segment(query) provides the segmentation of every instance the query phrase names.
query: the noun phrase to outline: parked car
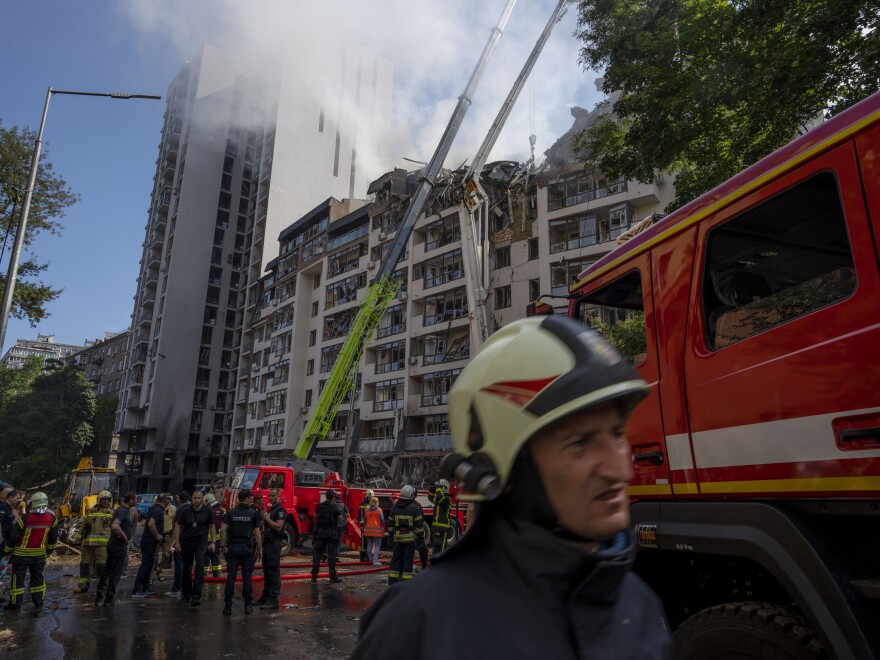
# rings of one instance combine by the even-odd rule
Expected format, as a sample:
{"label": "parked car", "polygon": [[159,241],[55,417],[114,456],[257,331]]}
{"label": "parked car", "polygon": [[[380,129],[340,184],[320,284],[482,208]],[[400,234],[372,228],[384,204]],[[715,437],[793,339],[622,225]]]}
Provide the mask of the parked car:
{"label": "parked car", "polygon": [[144,494],[138,494],[136,502],[136,508],[141,519],[146,516],[158,493],[146,493]]}

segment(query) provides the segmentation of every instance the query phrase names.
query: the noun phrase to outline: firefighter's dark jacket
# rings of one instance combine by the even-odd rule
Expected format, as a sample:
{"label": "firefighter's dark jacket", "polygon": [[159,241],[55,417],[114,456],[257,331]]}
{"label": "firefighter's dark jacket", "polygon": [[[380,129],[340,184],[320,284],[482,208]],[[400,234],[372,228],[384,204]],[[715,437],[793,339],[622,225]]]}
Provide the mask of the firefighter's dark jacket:
{"label": "firefighter's dark jacket", "polygon": [[376,659],[522,658],[539,657],[560,660],[572,658],[634,659],[645,660],[671,657],[671,644],[659,599],[631,570],[636,549],[630,537],[623,532],[606,548],[591,555],[540,527],[483,506],[476,522],[460,542],[438,557],[429,569],[408,582],[396,585],[383,594],[361,620],[360,641],[352,657],[356,660]]}

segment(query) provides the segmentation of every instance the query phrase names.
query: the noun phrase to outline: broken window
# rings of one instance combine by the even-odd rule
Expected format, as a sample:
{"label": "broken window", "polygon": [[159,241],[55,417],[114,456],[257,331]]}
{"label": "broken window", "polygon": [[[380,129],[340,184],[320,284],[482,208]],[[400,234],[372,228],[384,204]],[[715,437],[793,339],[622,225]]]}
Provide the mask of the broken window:
{"label": "broken window", "polygon": [[598,239],[596,218],[595,214],[583,214],[549,221],[549,230],[550,253],[580,248],[596,244]]}
{"label": "broken window", "polygon": [[404,379],[400,378],[376,383],[373,407],[374,412],[384,411],[397,409],[403,407],[404,387]]}
{"label": "broken window", "polygon": [[427,252],[438,248],[461,240],[461,233],[459,220],[457,215],[452,215],[427,225],[426,228],[426,240],[425,251]]}
{"label": "broken window", "polygon": [[358,290],[366,286],[367,280],[366,273],[362,272],[351,276],[341,281],[328,285],[325,292],[325,309],[330,309],[336,306],[356,301]]}
{"label": "broken window", "polygon": [[511,263],[510,245],[497,248],[494,251],[494,268],[510,267]]}
{"label": "broken window", "polygon": [[376,359],[375,374],[381,374],[404,369],[406,355],[404,339],[390,343],[376,346]]}
{"label": "broken window", "polygon": [[336,252],[328,257],[328,278],[332,278],[349,271],[358,268],[360,257],[366,253],[366,243],[361,243],[343,249]]}
{"label": "broken window", "polygon": [[354,320],[358,308],[353,308],[331,316],[324,317],[323,341],[325,341],[344,336],[347,334]]}
{"label": "broken window", "polygon": [[424,273],[424,288],[428,288],[464,277],[463,270],[462,252],[460,248],[439,256],[423,263]]}
{"label": "broken window", "polygon": [[595,258],[583,258],[568,260],[564,259],[559,262],[551,263],[550,268],[550,275],[551,293],[554,295],[567,295],[572,284],[577,281],[578,276],[582,272],[590,265],[595,262]]}
{"label": "broken window", "polygon": [[439,294],[428,296],[424,299],[425,310],[423,324],[426,326],[465,317],[468,313],[466,289],[462,287]]}
{"label": "broken window", "polygon": [[267,394],[265,405],[265,414],[268,415],[283,414],[286,410],[286,403],[287,393],[284,389]]}
{"label": "broken window", "polygon": [[425,374],[423,380],[422,387],[421,406],[429,406],[444,405],[448,403],[448,393],[452,386],[461,369],[455,369]]}
{"label": "broken window", "polygon": [[463,332],[442,334],[426,335],[422,340],[423,361],[424,365],[445,363],[470,358],[470,349],[469,334],[466,327]]}
{"label": "broken window", "polygon": [[331,371],[343,344],[339,343],[328,347],[321,348],[321,356],[320,373],[326,373]]}
{"label": "broken window", "polygon": [[495,298],[495,303],[494,307],[497,309],[506,308],[511,306],[511,285],[496,288],[494,292]]}
{"label": "broken window", "polygon": [[379,338],[402,332],[406,330],[406,303],[390,306],[386,311],[379,323],[376,333],[376,337]]}

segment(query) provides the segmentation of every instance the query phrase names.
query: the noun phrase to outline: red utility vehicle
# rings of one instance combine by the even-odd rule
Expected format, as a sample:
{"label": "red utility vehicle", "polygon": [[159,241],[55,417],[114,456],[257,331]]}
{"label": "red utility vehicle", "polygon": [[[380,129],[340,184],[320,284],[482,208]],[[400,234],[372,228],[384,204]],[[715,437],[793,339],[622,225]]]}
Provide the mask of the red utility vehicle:
{"label": "red utility vehicle", "polygon": [[880,384],[880,273],[877,266],[880,230],[880,95],[874,95],[816,128],[629,240],[583,272],[571,291],[569,315],[590,324],[597,317],[611,324],[644,317],[644,345],[632,351],[637,370],[650,386],[650,397],[635,411],[628,430],[636,476],[631,489],[633,519],[640,547],[636,571],[659,593],[676,633],[678,657],[727,657],[725,649],[755,648],[758,657],[880,658]]}
{"label": "red utility vehicle", "polygon": [[[354,549],[360,548],[361,534],[358,522],[358,511],[367,489],[349,487],[344,484],[338,472],[298,471],[289,465],[249,465],[239,467],[229,488],[224,491],[223,505],[227,510],[235,504],[239,489],[250,489],[253,493],[258,507],[265,508],[269,506],[269,489],[280,488],[280,502],[291,517],[285,529],[285,539],[282,556],[287,555],[313,533],[315,521],[314,512],[327,489],[331,488],[341,496],[349,511],[350,515],[342,542]],[[465,509],[457,504],[454,484],[451,493],[453,500],[453,527],[451,543],[457,540],[464,529]],[[374,493],[386,515],[398,494],[398,490],[373,488]],[[417,499],[422,506],[424,511],[427,540],[433,511],[429,492],[419,490]]]}

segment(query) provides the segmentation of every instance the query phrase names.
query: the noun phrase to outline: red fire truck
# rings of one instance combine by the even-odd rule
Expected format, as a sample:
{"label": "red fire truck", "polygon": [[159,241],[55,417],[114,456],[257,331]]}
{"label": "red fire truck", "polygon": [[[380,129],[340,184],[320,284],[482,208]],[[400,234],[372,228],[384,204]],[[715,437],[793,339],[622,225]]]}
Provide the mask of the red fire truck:
{"label": "red fire truck", "polygon": [[875,95],[830,120],[632,238],[584,271],[570,293],[569,315],[591,325],[643,324],[644,334],[630,332],[630,356],[650,388],[650,397],[635,411],[629,429],[635,469],[632,515],[640,547],[636,570],[661,597],[676,634],[677,657],[809,657],[880,658],[880,391],[880,95]]}
{"label": "red fire truck", "polygon": [[[347,487],[337,472],[297,470],[291,465],[246,465],[238,468],[229,488],[224,491],[223,505],[227,510],[236,504],[238,490],[247,489],[253,491],[258,508],[269,507],[269,489],[280,488],[280,502],[290,515],[285,531],[286,538],[282,552],[283,556],[289,554],[313,533],[315,521],[314,512],[327,489],[333,488],[351,512],[342,541],[348,546],[357,549],[361,544],[361,534],[357,516],[367,488]],[[459,538],[464,528],[465,508],[457,503],[454,483],[451,491],[453,506],[452,512],[453,522],[451,543]],[[428,491],[418,491],[417,500],[424,509],[426,540],[430,539],[430,528],[433,512],[433,506]],[[388,489],[372,489],[387,517],[393,501],[397,499],[398,490]]]}

